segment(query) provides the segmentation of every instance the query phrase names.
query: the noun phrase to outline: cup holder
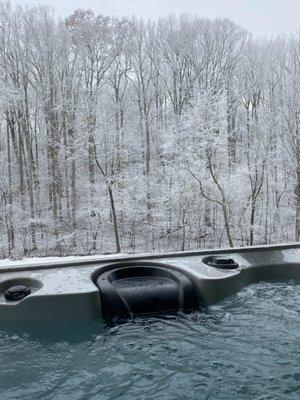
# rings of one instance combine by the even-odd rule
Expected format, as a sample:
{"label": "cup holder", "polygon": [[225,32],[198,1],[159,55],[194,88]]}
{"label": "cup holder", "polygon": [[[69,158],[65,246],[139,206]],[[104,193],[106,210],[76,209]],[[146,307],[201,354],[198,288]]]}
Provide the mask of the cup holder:
{"label": "cup holder", "polygon": [[203,263],[210,266],[218,269],[227,270],[233,270],[238,268],[239,266],[233,259],[228,257],[222,256],[209,256],[202,259]]}
{"label": "cup holder", "polygon": [[13,279],[9,279],[0,283],[0,301],[11,302],[16,302],[20,301],[26,297],[42,288],[42,283],[36,279],[28,278],[17,278]]}

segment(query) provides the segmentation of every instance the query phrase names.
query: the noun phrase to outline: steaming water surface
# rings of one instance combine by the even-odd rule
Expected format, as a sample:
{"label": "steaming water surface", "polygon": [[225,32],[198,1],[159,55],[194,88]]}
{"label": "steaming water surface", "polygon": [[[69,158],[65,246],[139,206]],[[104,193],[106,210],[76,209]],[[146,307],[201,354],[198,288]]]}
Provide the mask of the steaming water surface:
{"label": "steaming water surface", "polygon": [[138,319],[107,330],[99,321],[82,323],[62,324],[19,325],[11,324],[0,327],[0,359],[1,365],[0,384],[0,400],[53,399],[58,400],[167,399],[211,399],[215,400],[254,399],[260,400],[283,399],[300,400],[300,286],[290,283],[265,283],[251,286],[211,308],[206,312],[160,318]]}

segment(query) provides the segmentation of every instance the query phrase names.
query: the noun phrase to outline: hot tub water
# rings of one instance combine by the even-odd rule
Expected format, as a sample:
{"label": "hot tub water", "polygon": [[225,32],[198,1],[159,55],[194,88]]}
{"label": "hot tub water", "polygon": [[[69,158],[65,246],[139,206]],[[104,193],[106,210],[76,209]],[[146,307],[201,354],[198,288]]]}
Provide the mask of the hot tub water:
{"label": "hot tub water", "polygon": [[250,286],[203,312],[184,315],[135,319],[127,323],[108,329],[98,320],[79,323],[56,323],[24,324],[2,323],[0,327],[0,354],[1,366],[0,383],[0,400],[54,399],[59,400],[99,400],[126,399],[150,400],[165,399],[169,400],[206,399],[246,399],[269,400],[273,399],[300,400],[300,286],[290,283],[261,283]]}

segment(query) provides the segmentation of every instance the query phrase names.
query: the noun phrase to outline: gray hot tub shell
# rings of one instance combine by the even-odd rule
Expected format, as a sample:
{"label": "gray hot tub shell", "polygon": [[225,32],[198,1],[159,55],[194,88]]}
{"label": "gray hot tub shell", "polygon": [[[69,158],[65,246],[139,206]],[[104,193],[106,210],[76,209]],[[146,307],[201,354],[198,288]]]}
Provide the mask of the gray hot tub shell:
{"label": "gray hot tub shell", "polygon": [[[127,265],[131,262],[154,262],[185,273],[193,282],[198,292],[208,306],[213,304],[238,291],[245,286],[259,281],[290,280],[300,281],[300,244],[264,246],[246,248],[236,248],[175,253],[171,254],[148,254],[121,256],[91,257],[81,257],[43,263],[31,263],[4,266],[0,267],[0,321],[42,321],[88,319],[101,317],[101,302],[99,290],[95,283],[95,277],[114,265]],[[234,270],[223,270],[208,265],[203,262],[205,258],[214,255],[219,255],[233,259],[240,266]],[[31,289],[31,294],[20,301],[9,301],[5,299],[4,294],[7,289],[15,285],[25,285]]]}

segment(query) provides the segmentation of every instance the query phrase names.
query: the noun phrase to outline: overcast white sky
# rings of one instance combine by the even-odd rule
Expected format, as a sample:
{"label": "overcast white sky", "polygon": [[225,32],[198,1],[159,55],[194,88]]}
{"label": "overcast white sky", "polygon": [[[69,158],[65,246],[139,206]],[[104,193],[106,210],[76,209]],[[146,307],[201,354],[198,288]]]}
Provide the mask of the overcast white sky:
{"label": "overcast white sky", "polygon": [[30,5],[46,4],[55,8],[58,14],[62,16],[68,15],[77,8],[91,8],[97,13],[109,15],[135,15],[153,18],[171,13],[190,13],[213,18],[218,17],[228,17],[237,23],[248,29],[257,35],[275,35],[285,33],[298,32],[300,27],[300,0],[11,0],[11,4]]}

